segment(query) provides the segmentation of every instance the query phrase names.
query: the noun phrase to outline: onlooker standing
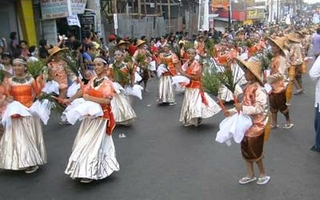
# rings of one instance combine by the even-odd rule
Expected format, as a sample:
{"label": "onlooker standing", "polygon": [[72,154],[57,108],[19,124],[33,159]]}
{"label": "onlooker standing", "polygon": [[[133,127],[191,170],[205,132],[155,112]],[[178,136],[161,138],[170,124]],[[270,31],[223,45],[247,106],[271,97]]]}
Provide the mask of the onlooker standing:
{"label": "onlooker standing", "polygon": [[311,150],[314,151],[320,152],[320,105],[319,107],[320,101],[320,61],[320,57],[318,57],[311,68],[309,72],[309,75],[312,80],[316,82],[315,93],[315,109],[314,126],[316,134],[315,140],[315,144],[316,145],[312,146]]}
{"label": "onlooker standing", "polygon": [[14,58],[17,57],[19,57],[21,53],[19,48],[19,44],[17,36],[17,32],[11,32],[10,35],[10,39],[9,48],[11,53]]}
{"label": "onlooker standing", "polygon": [[316,32],[312,37],[312,53],[315,57],[316,59],[319,55],[320,53],[320,28],[317,28]]}

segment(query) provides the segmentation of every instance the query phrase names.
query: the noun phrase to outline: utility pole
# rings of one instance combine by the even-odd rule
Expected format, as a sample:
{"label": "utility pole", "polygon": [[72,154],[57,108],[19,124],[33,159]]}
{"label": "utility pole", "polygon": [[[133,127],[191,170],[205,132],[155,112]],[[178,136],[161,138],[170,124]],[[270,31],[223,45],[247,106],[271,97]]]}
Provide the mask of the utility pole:
{"label": "utility pole", "polygon": [[169,30],[168,28],[170,34],[171,30],[171,6],[170,1],[172,0],[167,0],[168,6],[168,18]]}

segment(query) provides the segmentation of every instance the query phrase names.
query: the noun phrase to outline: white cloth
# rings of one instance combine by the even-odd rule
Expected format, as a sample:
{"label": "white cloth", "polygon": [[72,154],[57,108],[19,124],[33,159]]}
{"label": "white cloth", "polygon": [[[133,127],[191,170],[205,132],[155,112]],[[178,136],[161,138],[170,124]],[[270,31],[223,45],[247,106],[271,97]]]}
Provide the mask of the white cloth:
{"label": "white cloth", "polygon": [[215,140],[220,143],[226,143],[229,147],[231,144],[233,139],[236,143],[240,143],[242,140],[247,129],[248,130],[252,125],[252,119],[247,115],[245,115],[241,113],[238,113],[231,116],[225,118],[219,125],[219,130],[216,136]]}
{"label": "white cloth", "polygon": [[86,101],[82,98],[81,98],[77,101],[73,101],[66,109],[65,115],[67,119],[68,122],[73,125],[79,120],[81,120],[87,117],[92,118],[103,116],[103,111],[100,105],[97,103],[90,101]]}
{"label": "white cloth", "polygon": [[51,114],[51,110],[53,106],[53,103],[46,99],[42,101],[42,102],[38,100],[34,102],[30,108],[29,108],[32,115],[39,117],[46,126],[49,119]]}
{"label": "white cloth", "polygon": [[186,77],[181,75],[176,75],[178,76],[173,76],[172,79],[172,84],[182,83],[189,84],[190,83],[190,79]]}
{"label": "white cloth", "polygon": [[168,72],[168,70],[165,64],[160,64],[157,69],[157,76],[160,77],[161,77],[163,73]]}
{"label": "white cloth", "polygon": [[24,117],[28,116],[32,116],[32,115],[29,108],[25,107],[24,105],[17,101],[13,101],[13,102],[7,104],[7,107],[2,117],[2,124],[7,128],[11,126],[12,122],[11,116],[17,114]]}
{"label": "white cloth", "polygon": [[69,86],[67,90],[67,97],[69,97],[69,98],[76,94],[76,93],[80,88],[81,87],[80,83],[74,82],[73,81],[72,85]]}
{"label": "white cloth", "polygon": [[59,95],[59,83],[53,80],[46,82],[44,87],[42,88],[42,92],[49,94],[54,93],[58,95]]}
{"label": "white cloth", "polygon": [[129,86],[128,85],[125,89],[125,94],[129,96],[133,96],[138,97],[141,101],[142,99],[142,93],[143,87],[137,84],[136,83],[133,87]]}
{"label": "white cloth", "polygon": [[125,90],[118,82],[113,82],[113,86],[116,93],[119,94],[122,92],[126,91]]}

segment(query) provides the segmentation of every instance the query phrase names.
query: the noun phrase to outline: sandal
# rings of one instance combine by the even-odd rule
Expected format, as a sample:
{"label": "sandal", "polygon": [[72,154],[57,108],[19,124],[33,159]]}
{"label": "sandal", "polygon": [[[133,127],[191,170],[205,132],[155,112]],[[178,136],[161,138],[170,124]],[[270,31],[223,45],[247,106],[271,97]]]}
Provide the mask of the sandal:
{"label": "sandal", "polygon": [[289,129],[293,127],[295,125],[293,123],[287,124],[287,123],[282,127],[285,129]]}
{"label": "sandal", "polygon": [[264,185],[268,183],[271,178],[270,176],[266,176],[262,177],[259,177],[257,183],[259,185]]}
{"label": "sandal", "polygon": [[252,177],[252,178],[245,176],[247,177],[244,177],[239,180],[239,184],[243,185],[246,184],[247,184],[256,180],[257,178],[256,177]]}
{"label": "sandal", "polygon": [[271,129],[275,129],[280,127],[279,126],[278,124],[276,125],[270,125]]}

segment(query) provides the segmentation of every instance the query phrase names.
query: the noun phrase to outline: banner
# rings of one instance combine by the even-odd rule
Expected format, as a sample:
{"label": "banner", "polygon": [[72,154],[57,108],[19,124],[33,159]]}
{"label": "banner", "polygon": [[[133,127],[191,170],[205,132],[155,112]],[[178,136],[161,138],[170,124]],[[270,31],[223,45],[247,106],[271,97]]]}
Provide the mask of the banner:
{"label": "banner", "polygon": [[69,26],[76,26],[81,27],[79,19],[77,14],[72,14],[72,15],[67,17],[67,22]]}

